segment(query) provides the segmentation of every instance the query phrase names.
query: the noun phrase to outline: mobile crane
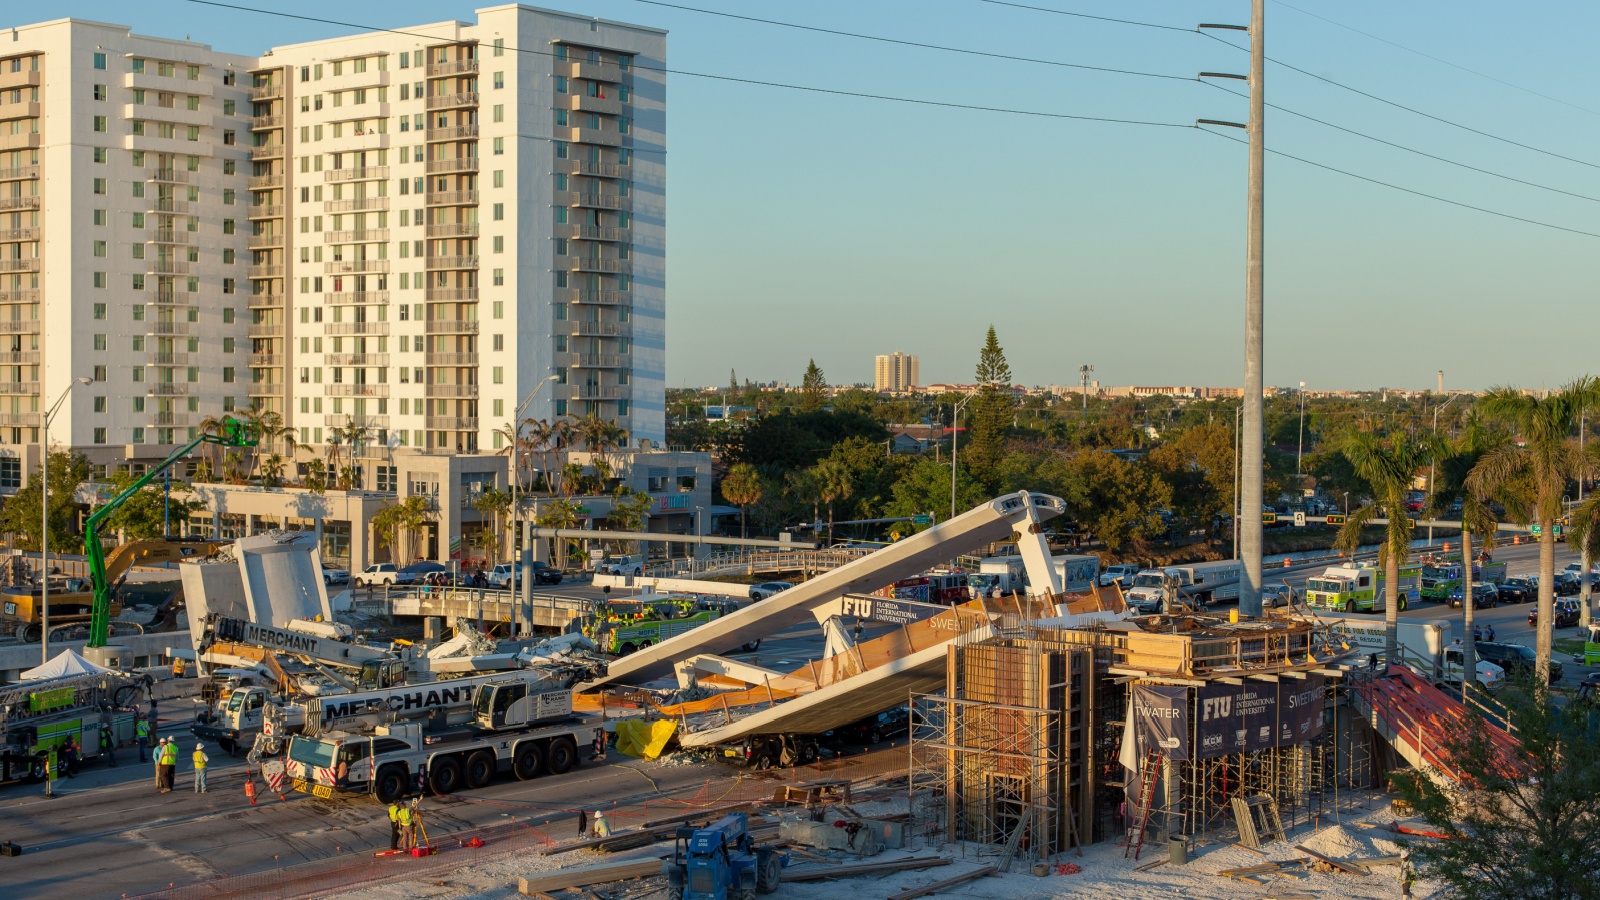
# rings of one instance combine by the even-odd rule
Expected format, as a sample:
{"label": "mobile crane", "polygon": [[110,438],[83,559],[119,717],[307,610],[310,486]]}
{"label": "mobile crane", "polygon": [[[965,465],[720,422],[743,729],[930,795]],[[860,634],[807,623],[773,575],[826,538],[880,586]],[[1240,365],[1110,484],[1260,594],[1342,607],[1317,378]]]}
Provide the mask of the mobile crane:
{"label": "mobile crane", "polygon": [[93,593],[89,622],[89,638],[85,648],[85,656],[96,664],[115,669],[122,668],[122,648],[109,646],[112,599],[112,584],[108,575],[106,557],[99,536],[99,527],[130,499],[202,444],[209,443],[227,447],[252,447],[259,443],[251,427],[236,419],[229,418],[224,420],[218,434],[200,434],[141,476],[128,487],[90,514],[84,525],[85,552],[89,567]]}

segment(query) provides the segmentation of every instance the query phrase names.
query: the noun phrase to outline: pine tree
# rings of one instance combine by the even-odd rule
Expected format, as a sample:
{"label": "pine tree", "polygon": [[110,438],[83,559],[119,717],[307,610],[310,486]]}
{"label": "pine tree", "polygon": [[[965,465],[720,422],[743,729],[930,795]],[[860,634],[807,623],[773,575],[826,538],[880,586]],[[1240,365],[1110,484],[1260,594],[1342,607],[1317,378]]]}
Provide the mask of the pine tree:
{"label": "pine tree", "polygon": [[977,479],[991,486],[1003,453],[1003,440],[1013,415],[1012,374],[992,324],[988,329],[976,371],[979,390],[968,416],[967,442],[962,457]]}
{"label": "pine tree", "polygon": [[800,407],[803,412],[816,412],[821,410],[826,404],[828,397],[828,384],[822,370],[816,364],[812,358],[808,364],[802,383]]}

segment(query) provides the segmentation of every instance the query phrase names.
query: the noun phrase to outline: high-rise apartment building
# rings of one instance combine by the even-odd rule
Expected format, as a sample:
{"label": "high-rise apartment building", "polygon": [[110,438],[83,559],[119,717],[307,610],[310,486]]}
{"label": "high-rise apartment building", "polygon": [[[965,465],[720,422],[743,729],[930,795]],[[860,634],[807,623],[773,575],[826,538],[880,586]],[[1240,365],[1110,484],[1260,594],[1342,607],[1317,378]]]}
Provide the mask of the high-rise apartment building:
{"label": "high-rise apartment building", "polygon": [[899,392],[906,392],[915,388],[919,383],[919,360],[917,356],[897,351],[888,355],[876,355],[874,386],[876,391]]}
{"label": "high-rise apartment building", "polygon": [[218,53],[201,44],[132,35],[126,27],[67,19],[19,28],[0,49],[0,491],[16,485],[37,451],[39,413],[79,376],[96,379],[72,391],[49,435],[103,463],[162,456],[194,434],[203,418],[253,406],[279,413],[301,444],[317,447],[351,424],[365,426],[368,443],[466,453],[495,450],[524,399],[523,419],[595,415],[626,427],[634,439],[664,440],[665,35],[657,30],[508,4],[477,11],[477,23],[446,22],[275,48],[258,57]]}

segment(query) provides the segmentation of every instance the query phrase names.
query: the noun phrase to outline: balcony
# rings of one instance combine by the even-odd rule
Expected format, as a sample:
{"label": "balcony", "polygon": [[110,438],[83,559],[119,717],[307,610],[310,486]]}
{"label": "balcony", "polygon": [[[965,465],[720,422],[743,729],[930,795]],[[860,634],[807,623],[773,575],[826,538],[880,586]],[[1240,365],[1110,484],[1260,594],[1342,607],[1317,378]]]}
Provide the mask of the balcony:
{"label": "balcony", "polygon": [[578,368],[617,368],[629,366],[631,361],[629,355],[617,354],[598,354],[572,353],[569,358],[569,365]]}
{"label": "balcony", "polygon": [[253,116],[250,120],[250,128],[254,131],[282,128],[286,118],[282,115]]}
{"label": "balcony", "polygon": [[249,365],[252,367],[278,367],[284,364],[285,355],[274,353],[257,353],[249,355]]}
{"label": "balcony", "polygon": [[41,322],[36,319],[0,319],[0,334],[38,334],[41,330]]}
{"label": "balcony", "polygon": [[569,192],[556,193],[556,202],[576,207],[593,208],[611,210],[624,210],[631,209],[631,195]]}
{"label": "balcony", "polygon": [[631,304],[631,295],[626,292],[610,290],[568,289],[563,293],[568,302],[583,304],[606,305],[626,305]]}
{"label": "balcony", "polygon": [[571,239],[616,242],[627,242],[631,240],[631,228],[568,224],[556,226],[555,232],[557,236],[564,237]]}
{"label": "balcony", "polygon": [[477,237],[480,230],[479,223],[473,223],[431,223],[426,226],[425,235],[428,238]]}
{"label": "balcony", "polygon": [[250,147],[251,160],[264,160],[282,157],[284,153],[284,144],[280,142],[273,142],[263,145]]}
{"label": "balcony", "polygon": [[180,427],[187,426],[190,422],[190,417],[188,413],[158,412],[151,416],[152,425],[159,427]]}
{"label": "balcony", "polygon": [[479,168],[479,160],[475,155],[448,159],[435,159],[426,161],[425,171],[428,175],[468,172],[477,172]]}
{"label": "balcony", "polygon": [[194,211],[195,204],[170,197],[159,196],[149,199],[148,210],[155,213],[178,214],[187,214]]}
{"label": "balcony", "polygon": [[0,121],[30,118],[38,118],[40,114],[40,103],[35,101],[23,101],[25,102],[0,104]]}
{"label": "balcony", "polygon": [[569,334],[588,336],[611,337],[625,337],[631,335],[631,323],[621,322],[576,321],[568,320],[565,324],[566,328],[557,330]]}
{"label": "balcony", "polygon": [[556,171],[569,174],[596,177],[625,179],[631,177],[631,165],[626,164],[591,162],[568,158],[556,160]]}
{"label": "balcony", "polygon": [[580,400],[593,401],[629,399],[630,394],[627,387],[583,384],[571,385],[571,398]]}
{"label": "balcony", "polygon": [[463,334],[477,334],[479,330],[479,322],[475,320],[435,319],[426,321],[425,326],[425,333],[432,335]]}
{"label": "balcony", "polygon": [[625,143],[631,144],[631,136],[619,132],[577,127],[571,127],[567,138],[573,143],[616,147],[621,146]]}
{"label": "balcony", "polygon": [[479,289],[475,287],[471,288],[444,288],[428,287],[425,291],[425,300],[429,302],[450,302],[475,301],[479,299]]}
{"label": "balcony", "polygon": [[191,243],[191,233],[185,230],[159,228],[150,232],[146,242],[160,244],[187,245]]}
{"label": "balcony", "polygon": [[0,259],[0,273],[11,273],[36,272],[40,270],[40,260],[36,258],[19,258],[15,259]]}
{"label": "balcony", "polygon": [[386,321],[358,321],[356,322],[337,322],[324,324],[324,334],[329,335],[386,335],[390,333],[390,323]]}
{"label": "balcony", "polygon": [[284,336],[285,328],[283,322],[275,323],[251,323],[248,327],[248,336],[252,338],[279,338]]}
{"label": "balcony", "polygon": [[389,210],[390,198],[386,197],[365,197],[357,198],[325,201],[324,208],[326,213],[337,213],[379,210]]}
{"label": "balcony", "polygon": [[0,383],[0,395],[26,395],[39,393],[40,381],[6,381]]}
{"label": "balcony", "polygon": [[146,323],[146,333],[151,335],[168,336],[187,336],[195,332],[196,323],[173,321],[155,321]]}
{"label": "balcony", "polygon": [[327,293],[323,296],[325,304],[332,305],[383,305],[389,303],[389,291],[361,291],[359,292],[347,292]]}
{"label": "balcony", "polygon": [[24,165],[20,166],[0,167],[0,182],[7,181],[38,179],[39,175],[39,165]]}
{"label": "balcony", "polygon": [[191,272],[193,266],[190,262],[168,259],[153,259],[147,261],[146,269],[149,273],[186,275]]}
{"label": "balcony", "polygon": [[426,258],[425,267],[430,270],[445,270],[476,269],[479,264],[479,257],[475,255],[465,255],[461,256],[431,256]]}
{"label": "balcony", "polygon": [[149,383],[146,392],[151,395],[160,396],[175,396],[186,395],[189,391],[189,385],[184,383],[160,381]]}
{"label": "balcony", "polygon": [[262,190],[268,190],[280,188],[284,185],[284,176],[280,174],[271,174],[251,177],[248,182],[248,189],[253,191]]}
{"label": "balcony", "polygon": [[[35,289],[14,289],[10,290],[0,287],[0,304],[31,304],[40,302],[40,292]],[[4,322],[0,322],[2,327]],[[5,330],[1,327],[0,330]]]}
{"label": "balcony", "polygon": [[622,112],[622,102],[614,97],[595,97],[582,94],[572,94],[569,98],[569,110],[619,116]]}
{"label": "balcony", "polygon": [[281,294],[267,293],[249,295],[248,304],[249,308],[269,308],[282,307],[285,302],[285,296]]}
{"label": "balcony", "polygon": [[426,78],[438,78],[467,73],[478,72],[480,62],[476,59],[461,59],[457,60],[437,63],[428,63],[426,71]]}
{"label": "balcony", "polygon": [[29,87],[39,87],[43,84],[42,70],[37,68],[18,71],[10,71],[0,72],[0,90],[10,90]]}
{"label": "balcony", "polygon": [[479,386],[475,384],[444,384],[430,383],[425,386],[426,396],[431,398],[452,399],[467,399],[479,397]]}
{"label": "balcony", "polygon": [[473,352],[427,352],[424,361],[426,366],[437,367],[478,366],[480,361],[480,354]]}
{"label": "balcony", "polygon": [[370,429],[380,429],[387,430],[390,426],[390,419],[387,415],[377,416],[371,415],[361,416],[340,413],[342,414],[327,414],[324,418],[325,425],[329,427],[343,427],[352,423]]}
{"label": "balcony", "polygon": [[365,166],[328,170],[324,172],[325,182],[346,182],[380,180],[388,179],[390,170],[388,166]]}
{"label": "balcony", "polygon": [[475,92],[461,92],[452,94],[431,96],[426,98],[426,110],[433,111],[454,108],[476,106],[479,102],[479,94]]}
{"label": "balcony", "polygon": [[20,228],[0,229],[0,243],[27,242],[40,240],[41,229],[36,227],[22,227]]}
{"label": "balcony", "polygon": [[146,354],[146,360],[149,365],[160,366],[187,366],[191,364],[191,354],[175,352],[163,352],[153,351]]}
{"label": "balcony", "polygon": [[569,77],[616,84],[620,84],[623,77],[623,70],[616,64],[575,60],[569,62],[570,68]]}
{"label": "balcony", "polygon": [[431,191],[426,194],[426,205],[431,206],[451,206],[476,205],[479,201],[479,192],[474,190],[461,190],[457,191]]}
{"label": "balcony", "polygon": [[463,125],[427,128],[425,140],[430,143],[435,142],[466,140],[477,140],[479,133],[479,127],[476,123],[468,125]]}
{"label": "balcony", "polygon": [[342,384],[330,384],[325,386],[325,395],[332,397],[374,397],[385,398],[389,396],[389,384]]}
{"label": "balcony", "polygon": [[356,260],[340,260],[325,262],[325,273],[333,274],[386,273],[390,271],[390,261],[385,259],[358,259]]}
{"label": "balcony", "polygon": [[555,261],[558,268],[565,268],[571,271],[618,274],[626,274],[632,272],[631,259],[604,258],[592,255],[556,257]]}
{"label": "balcony", "polygon": [[0,353],[0,365],[37,365],[40,361],[40,351],[8,351]]}
{"label": "balcony", "polygon": [[479,419],[475,417],[450,417],[428,416],[425,419],[425,427],[429,430],[458,431],[476,431],[479,427]]}
{"label": "balcony", "polygon": [[189,292],[177,292],[173,290],[157,289],[147,291],[147,303],[166,306],[171,305],[190,305],[195,303],[196,294]]}
{"label": "balcony", "polygon": [[285,235],[272,233],[274,234],[253,234],[249,236],[247,246],[252,250],[276,248],[284,246]]}
{"label": "balcony", "polygon": [[265,85],[254,86],[249,89],[250,98],[252,102],[261,102],[281,98],[284,90],[282,83],[274,83]]}
{"label": "balcony", "polygon": [[187,171],[170,168],[155,168],[148,171],[146,181],[187,185],[193,183],[193,175]]}
{"label": "balcony", "polygon": [[281,264],[270,264],[266,265],[253,265],[248,268],[248,277],[253,279],[268,278],[279,278],[284,277],[285,271],[285,266]]}
{"label": "balcony", "polygon": [[252,220],[260,220],[276,218],[282,218],[285,213],[285,206],[281,205],[259,205],[249,207],[248,218]]}
{"label": "balcony", "polygon": [[42,136],[38,131],[20,134],[0,134],[0,152],[25,149],[36,149],[42,147]]}
{"label": "balcony", "polygon": [[386,228],[381,229],[365,229],[324,232],[324,239],[326,243],[335,244],[367,243],[387,242],[391,232]]}
{"label": "balcony", "polygon": [[41,198],[35,194],[34,196],[9,197],[0,197],[0,212],[40,209],[41,203]]}
{"label": "balcony", "polygon": [[333,366],[372,367],[387,367],[390,363],[390,355],[386,353],[341,353],[326,355],[326,364]]}
{"label": "balcony", "polygon": [[0,426],[9,427],[38,427],[40,423],[39,413],[0,413]]}

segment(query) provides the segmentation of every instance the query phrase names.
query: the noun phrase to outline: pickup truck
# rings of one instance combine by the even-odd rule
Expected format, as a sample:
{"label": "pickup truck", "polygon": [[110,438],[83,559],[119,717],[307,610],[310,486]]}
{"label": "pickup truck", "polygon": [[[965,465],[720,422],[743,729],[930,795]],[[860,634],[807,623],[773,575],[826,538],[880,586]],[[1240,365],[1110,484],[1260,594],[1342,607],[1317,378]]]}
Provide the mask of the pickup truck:
{"label": "pickup truck", "polygon": [[600,575],[633,576],[643,576],[643,562],[641,556],[625,556],[613,557],[601,563],[596,569],[596,573]]}

